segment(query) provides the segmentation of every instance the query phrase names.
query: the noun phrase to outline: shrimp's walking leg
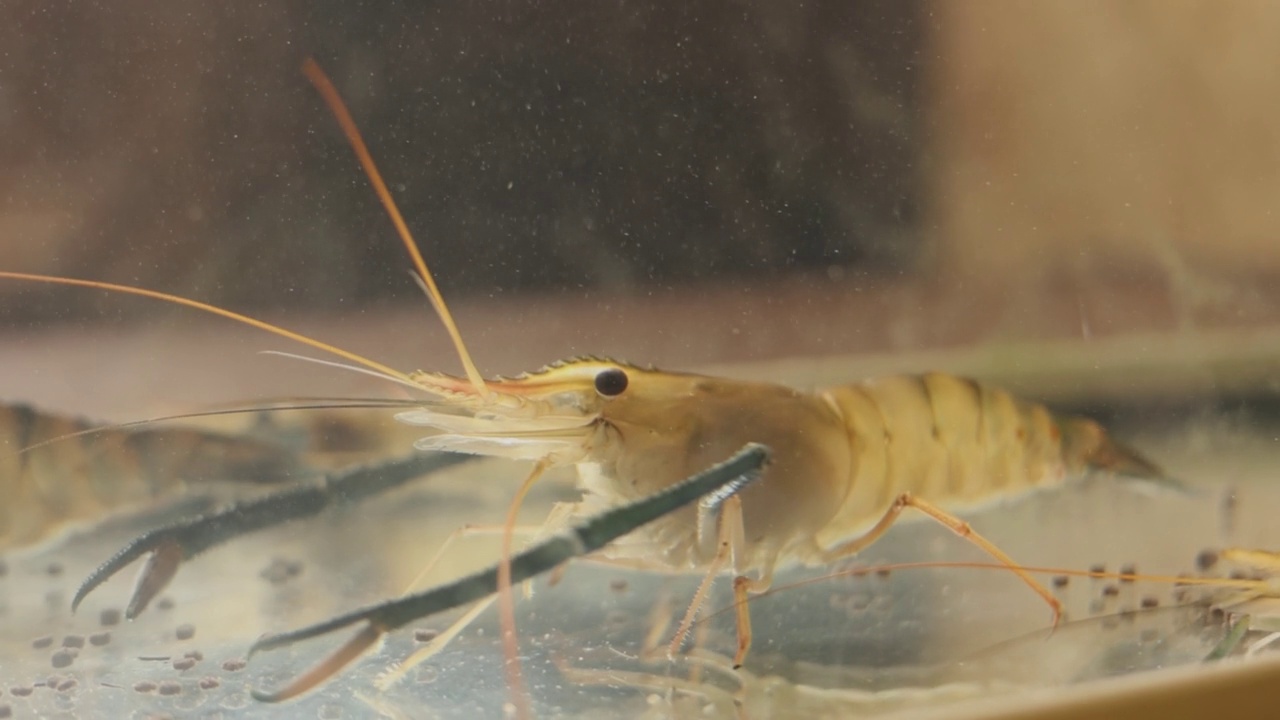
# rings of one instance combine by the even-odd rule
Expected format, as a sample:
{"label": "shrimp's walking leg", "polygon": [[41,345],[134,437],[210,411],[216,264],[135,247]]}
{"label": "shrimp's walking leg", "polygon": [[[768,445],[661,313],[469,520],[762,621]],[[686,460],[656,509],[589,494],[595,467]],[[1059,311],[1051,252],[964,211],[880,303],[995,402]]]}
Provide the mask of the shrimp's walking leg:
{"label": "shrimp's walking leg", "polygon": [[[385,691],[401,680],[411,670],[440,652],[459,634],[491,606],[498,596],[494,595],[480,601],[425,645],[403,660],[395,664],[379,677],[376,684],[379,690]],[[451,533],[429,563],[402,594],[414,591],[434,566],[445,554],[450,545],[463,538],[484,534],[500,535],[507,531],[507,526],[465,526]],[[563,527],[564,523],[574,512],[576,505],[569,503],[556,503],[543,527],[515,526],[510,529],[514,534],[543,534],[548,527],[556,528]],[[565,566],[561,565],[551,571],[555,580]]]}
{"label": "shrimp's walking leg", "polygon": [[699,611],[705,602],[706,596],[714,582],[715,578],[723,568],[730,555],[730,544],[726,540],[720,543],[719,549],[710,563],[706,572],[696,591],[676,632],[669,643],[667,654],[668,659],[674,659],[684,644],[687,635]]}
{"label": "shrimp's walking leg", "polygon": [[750,649],[753,637],[748,600],[749,593],[762,593],[771,586],[775,561],[771,560],[763,564],[763,570],[760,577],[753,579],[744,574],[742,570],[746,563],[744,552],[746,546],[745,531],[740,498],[734,497],[727,500],[723,520],[729,541],[734,553],[734,565],[736,573],[733,586],[735,602],[735,612],[737,647],[732,665],[735,670],[741,667]]}
{"label": "shrimp's walking leg", "polygon": [[[665,490],[627,505],[615,508],[590,518],[583,523],[524,550],[509,559],[510,583],[521,582],[553,569],[568,560],[597,551],[619,537],[707,495],[732,496],[759,478],[769,456],[768,448],[752,443],[726,461]],[[371,647],[385,634],[420,618],[482,599],[497,592],[500,567],[496,565],[446,585],[355,611],[297,630],[261,638],[249,649],[249,655],[283,647],[357,624],[365,625],[335,652],[279,690],[271,692],[254,691],[253,696],[260,701],[277,702],[292,698],[313,688]]]}
{"label": "shrimp's walking leg", "polygon": [[[697,589],[683,619],[669,645],[667,658],[674,658],[683,645],[688,632],[714,581],[728,559],[732,558],[734,569],[738,574],[735,580],[735,597],[741,584],[750,581],[741,574],[741,568],[747,563],[743,552],[746,546],[740,496],[717,493],[708,496],[699,502],[696,533],[698,540],[705,553],[714,527],[718,545],[704,578]],[[744,656],[750,643],[751,632],[749,615],[744,604],[739,606],[738,619],[739,655]],[[767,589],[770,580],[764,579],[762,589]]]}
{"label": "shrimp's walking leg", "polygon": [[[506,525],[472,525],[468,524],[458,528],[449,534],[441,544],[438,550],[400,594],[403,595],[421,589],[423,582],[440,562],[449,552],[456,543],[478,537],[490,535],[499,536],[507,531]],[[538,526],[513,526],[510,531],[515,535],[535,535],[543,530]]]}
{"label": "shrimp's walking leg", "polygon": [[83,581],[72,601],[73,612],[90,592],[138,558],[150,555],[126,610],[126,617],[134,619],[170,581],[182,562],[241,535],[279,525],[289,521],[316,515],[332,505],[358,502],[414,479],[469,460],[469,456],[445,454],[415,454],[388,462],[345,469],[325,475],[319,483],[301,486],[253,500],[234,504],[213,513],[185,520],[141,535],[96,569]]}
{"label": "shrimp's walking leg", "polygon": [[877,541],[893,524],[905,508],[913,507],[945,526],[961,537],[976,545],[1015,573],[1050,606],[1053,616],[1053,627],[1057,626],[1061,617],[1061,604],[1052,593],[1025,571],[1009,556],[988,540],[973,530],[970,524],[926,501],[905,492],[898,496],[879,521],[862,535],[823,551],[823,560],[829,564],[857,553]]}

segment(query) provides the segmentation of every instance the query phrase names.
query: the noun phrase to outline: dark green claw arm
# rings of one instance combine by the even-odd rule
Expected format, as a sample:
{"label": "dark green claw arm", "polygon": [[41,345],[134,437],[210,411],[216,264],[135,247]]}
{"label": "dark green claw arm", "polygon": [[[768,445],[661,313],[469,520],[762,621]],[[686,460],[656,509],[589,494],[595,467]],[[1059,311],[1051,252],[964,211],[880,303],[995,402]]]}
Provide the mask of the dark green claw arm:
{"label": "dark green claw arm", "polygon": [[126,610],[128,619],[135,618],[168,583],[182,562],[239,536],[317,514],[336,504],[358,502],[414,479],[472,459],[465,455],[416,453],[392,461],[348,468],[325,475],[319,483],[307,484],[250,501],[234,504],[213,513],[185,520],[141,535],[92,572],[79,587],[72,601],[73,613],[89,593],[126,566],[144,555],[150,556]]}
{"label": "dark green claw arm", "polygon": [[[604,512],[565,532],[511,557],[511,583],[519,583],[551,570],[570,559],[591,553],[641,526],[706,496],[714,496],[721,499],[738,492],[759,478],[769,456],[769,451],[764,445],[750,444],[726,461],[665,490],[630,504]],[[421,618],[470,603],[495,593],[498,588],[498,565],[445,585],[361,609],[297,630],[261,638],[250,648],[249,655],[283,647],[365,621],[368,625],[329,661],[322,663],[326,674],[353,659],[379,636]],[[293,689],[274,693],[255,692],[255,697],[264,701],[278,701],[296,695]]]}

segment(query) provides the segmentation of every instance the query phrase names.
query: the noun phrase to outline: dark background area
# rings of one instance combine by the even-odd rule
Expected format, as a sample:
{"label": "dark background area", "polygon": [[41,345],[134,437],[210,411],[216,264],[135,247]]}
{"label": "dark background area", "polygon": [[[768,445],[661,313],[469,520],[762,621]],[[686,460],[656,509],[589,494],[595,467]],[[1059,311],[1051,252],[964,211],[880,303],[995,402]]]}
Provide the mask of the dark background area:
{"label": "dark background area", "polygon": [[[911,2],[591,3],[547,6],[536,2],[416,3],[149,3],[132,0],[118,3],[24,2],[8,4],[0,35],[0,265],[6,269],[74,275],[174,291],[237,307],[338,308],[412,290],[405,274],[407,260],[335,123],[298,69],[305,56],[315,56],[341,90],[446,292],[453,297],[534,290],[597,288],[626,292],[711,280],[750,284],[802,270],[880,275],[909,269],[920,245],[922,8]],[[4,286],[4,317],[31,320],[74,315],[96,306],[118,313],[145,307],[87,294],[41,301],[50,290]]]}

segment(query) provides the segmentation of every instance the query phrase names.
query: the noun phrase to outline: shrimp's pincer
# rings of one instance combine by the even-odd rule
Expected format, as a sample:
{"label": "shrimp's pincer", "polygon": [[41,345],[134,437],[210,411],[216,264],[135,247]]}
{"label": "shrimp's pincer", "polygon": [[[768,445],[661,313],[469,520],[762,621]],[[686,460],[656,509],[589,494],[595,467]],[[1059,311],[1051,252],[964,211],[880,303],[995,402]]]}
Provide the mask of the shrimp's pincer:
{"label": "shrimp's pincer", "polygon": [[[605,511],[510,558],[511,583],[522,582],[554,569],[568,560],[595,552],[626,534],[704,497],[713,496],[719,499],[737,494],[760,477],[770,457],[769,448],[758,444],[749,444],[729,459],[680,483],[629,504]],[[383,635],[416,620],[479,600],[498,591],[498,564],[446,585],[359,610],[304,628],[259,639],[249,650],[249,655],[284,647],[358,623],[366,623],[362,629],[335,652],[279,690],[270,692],[254,691],[254,698],[266,702],[279,702],[293,698],[317,686],[374,645]]]}
{"label": "shrimp's pincer", "polygon": [[149,555],[126,610],[127,619],[135,619],[168,584],[182,562],[239,536],[315,515],[336,504],[358,502],[412,480],[469,460],[467,456],[438,453],[416,453],[391,461],[345,469],[326,474],[318,484],[305,484],[249,501],[232,504],[215,512],[180,521],[169,526],[150,531],[136,538],[91,573],[78,588],[71,605],[73,613],[93,590],[137,559]]}

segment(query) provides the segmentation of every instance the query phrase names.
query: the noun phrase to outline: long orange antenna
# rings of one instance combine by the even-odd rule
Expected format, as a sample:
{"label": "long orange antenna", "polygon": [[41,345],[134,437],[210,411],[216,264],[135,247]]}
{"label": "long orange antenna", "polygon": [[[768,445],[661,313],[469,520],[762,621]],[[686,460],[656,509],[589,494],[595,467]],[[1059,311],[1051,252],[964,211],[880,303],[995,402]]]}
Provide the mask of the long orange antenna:
{"label": "long orange antenna", "polygon": [[358,128],[335,87],[316,62],[308,57],[303,64],[303,71],[335,116],[406,248],[423,283],[433,307],[444,324],[455,346],[467,377],[481,396],[488,395],[488,389],[463,342],[461,335],[425,261],[410,232],[366,145]]}
{"label": "long orange antenna", "polygon": [[155,299],[192,308],[236,321],[337,356],[402,381],[416,385],[411,376],[375,361],[326,343],[263,321],[206,303],[172,294],[112,283],[71,278],[4,271],[0,271],[0,278],[96,289]]}

